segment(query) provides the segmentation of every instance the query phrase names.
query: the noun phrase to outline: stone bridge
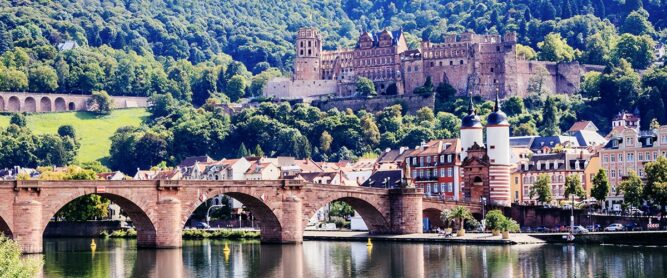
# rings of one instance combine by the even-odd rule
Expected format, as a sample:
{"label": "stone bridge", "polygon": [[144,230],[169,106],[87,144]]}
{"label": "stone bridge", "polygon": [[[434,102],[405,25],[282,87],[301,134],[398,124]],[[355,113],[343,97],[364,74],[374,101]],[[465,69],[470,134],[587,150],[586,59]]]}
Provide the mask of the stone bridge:
{"label": "stone bridge", "polygon": [[[9,92],[0,92],[0,112],[28,112],[33,113],[75,111],[82,111],[87,109],[86,103],[91,95],[37,93]],[[145,97],[111,96],[114,102],[114,108],[123,108],[146,107],[148,104],[148,99]]]}
{"label": "stone bridge", "polygon": [[182,231],[187,220],[198,206],[207,200],[221,194],[227,195],[243,203],[252,213],[259,224],[262,242],[301,243],[305,226],[318,209],[333,201],[339,200],[348,203],[362,216],[371,233],[390,233],[397,234],[422,233],[423,211],[437,215],[444,209],[459,205],[467,205],[474,213],[482,210],[479,204],[448,202],[424,198],[422,191],[415,189],[383,189],[312,184],[289,180],[257,181],[205,181],[181,180],[177,181],[16,181],[0,182],[0,231],[8,235],[18,242],[26,253],[40,253],[42,249],[42,235],[48,223],[62,207],[76,198],[90,194],[100,195],[119,205],[132,220],[136,228],[138,247],[167,248],[176,248],[181,246]]}

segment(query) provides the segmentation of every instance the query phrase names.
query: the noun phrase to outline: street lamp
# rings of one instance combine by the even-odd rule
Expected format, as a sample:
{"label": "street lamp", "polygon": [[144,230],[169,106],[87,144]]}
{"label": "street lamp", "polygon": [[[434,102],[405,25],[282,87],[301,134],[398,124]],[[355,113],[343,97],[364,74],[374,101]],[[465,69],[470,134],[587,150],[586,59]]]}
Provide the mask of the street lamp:
{"label": "street lamp", "polygon": [[221,208],[227,206],[223,204],[224,205],[213,205],[208,208],[206,215],[206,219],[207,225],[209,225],[210,228],[210,217],[209,215],[212,208],[219,207]]}

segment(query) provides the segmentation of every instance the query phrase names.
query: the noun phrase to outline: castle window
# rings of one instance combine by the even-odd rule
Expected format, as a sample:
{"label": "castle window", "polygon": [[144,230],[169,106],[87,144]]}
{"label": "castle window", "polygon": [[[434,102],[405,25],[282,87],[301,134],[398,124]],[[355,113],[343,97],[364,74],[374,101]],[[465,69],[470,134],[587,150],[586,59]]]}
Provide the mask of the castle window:
{"label": "castle window", "polygon": [[301,48],[302,47],[304,46],[303,41],[300,42],[300,43]]}
{"label": "castle window", "polygon": [[460,65],[463,65],[464,63],[464,61],[462,60],[460,60]]}
{"label": "castle window", "polygon": [[310,49],[308,51],[308,55],[312,55],[310,54],[312,53]]}
{"label": "castle window", "polygon": [[490,69],[490,72],[494,73],[492,72],[494,72],[494,68],[492,66]]}
{"label": "castle window", "polygon": [[450,60],[449,63],[450,66],[453,65],[453,61]]}
{"label": "castle window", "polygon": [[434,62],[430,62],[430,66],[433,67],[434,67]]}
{"label": "castle window", "polygon": [[300,50],[300,55],[302,56],[304,54],[303,50]]}
{"label": "castle window", "polygon": [[500,52],[500,46],[496,46],[496,51],[499,52]]}
{"label": "castle window", "polygon": [[415,66],[415,72],[419,71],[419,66]]}
{"label": "castle window", "polygon": [[494,79],[493,83],[495,83],[493,84],[497,83],[497,79]]}
{"label": "castle window", "polygon": [[441,60],[439,63],[439,66],[443,66],[443,62]]}
{"label": "castle window", "polygon": [[311,41],[308,41],[308,47],[311,47]]}

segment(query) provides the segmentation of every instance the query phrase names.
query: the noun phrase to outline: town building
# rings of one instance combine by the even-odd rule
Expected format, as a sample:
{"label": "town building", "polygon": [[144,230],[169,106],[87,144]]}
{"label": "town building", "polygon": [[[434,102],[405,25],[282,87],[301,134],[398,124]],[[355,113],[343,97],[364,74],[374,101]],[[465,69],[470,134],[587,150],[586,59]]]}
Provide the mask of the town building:
{"label": "town building", "polygon": [[459,200],[460,196],[461,175],[460,174],[460,139],[440,139],[430,141],[425,143],[411,151],[405,159],[404,163],[410,168],[411,177],[416,188],[423,189],[426,195],[435,195],[451,200]]}

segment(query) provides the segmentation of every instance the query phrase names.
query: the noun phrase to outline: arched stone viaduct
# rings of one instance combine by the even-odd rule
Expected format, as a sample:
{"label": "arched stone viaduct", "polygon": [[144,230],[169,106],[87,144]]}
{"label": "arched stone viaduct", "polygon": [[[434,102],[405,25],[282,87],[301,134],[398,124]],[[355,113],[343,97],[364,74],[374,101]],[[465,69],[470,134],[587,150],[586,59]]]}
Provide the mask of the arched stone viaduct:
{"label": "arched stone viaduct", "polygon": [[312,184],[288,180],[260,181],[181,181],[20,181],[0,182],[0,231],[8,235],[18,242],[26,253],[40,253],[42,249],[42,236],[47,224],[64,205],[79,197],[90,194],[97,194],[107,198],[120,206],[132,220],[137,230],[139,247],[176,248],[181,246],[182,230],[188,218],[202,202],[217,195],[224,194],[240,201],[252,212],[259,224],[262,242],[302,243],[304,229],[310,218],[320,208],[333,201],[339,200],[347,202],[362,216],[371,233],[391,233],[395,234],[422,233],[423,210],[442,210],[460,204],[467,205],[474,213],[482,210],[479,204],[458,203],[424,199],[422,192],[416,189],[383,189]]}
{"label": "arched stone viaduct", "polygon": [[[76,111],[86,110],[86,103],[90,95],[59,94],[37,93],[7,92],[0,92],[0,112],[25,112],[34,113],[53,112]],[[114,103],[114,108],[122,108],[145,107],[148,105],[148,98],[142,97],[112,96]]]}

